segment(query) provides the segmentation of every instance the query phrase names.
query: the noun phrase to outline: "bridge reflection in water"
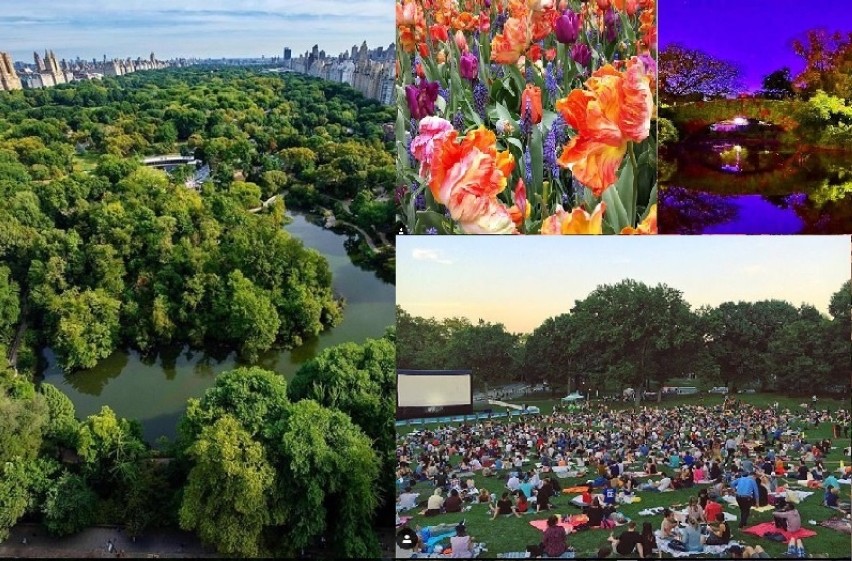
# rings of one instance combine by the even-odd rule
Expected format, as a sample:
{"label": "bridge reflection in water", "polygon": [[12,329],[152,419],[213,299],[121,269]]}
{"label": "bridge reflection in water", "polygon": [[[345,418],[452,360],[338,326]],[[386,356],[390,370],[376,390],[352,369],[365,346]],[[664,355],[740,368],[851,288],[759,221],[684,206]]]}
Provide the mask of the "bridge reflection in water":
{"label": "bridge reflection in water", "polygon": [[663,147],[660,152],[659,228],[661,233],[674,234],[847,234],[852,232],[852,153],[818,151],[803,147],[784,128],[758,119],[735,116],[689,133],[676,145]]}

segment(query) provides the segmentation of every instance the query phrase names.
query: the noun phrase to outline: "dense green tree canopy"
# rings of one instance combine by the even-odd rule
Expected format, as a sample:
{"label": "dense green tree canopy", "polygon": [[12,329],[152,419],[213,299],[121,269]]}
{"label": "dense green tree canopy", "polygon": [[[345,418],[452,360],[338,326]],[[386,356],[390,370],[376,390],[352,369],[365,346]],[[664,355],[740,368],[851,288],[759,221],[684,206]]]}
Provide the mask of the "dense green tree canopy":
{"label": "dense green tree canopy", "polygon": [[[527,336],[513,336],[497,346],[493,326],[474,325],[464,318],[439,320],[414,316],[397,306],[398,367],[419,369],[468,368],[489,348],[491,357],[499,357],[510,381],[532,383],[547,381],[555,391],[589,390],[618,391],[626,387],[658,389],[673,379],[693,378],[691,383],[706,388],[724,384],[734,389],[749,387],[796,393],[812,391],[814,386],[830,393],[848,392],[848,384],[843,383],[852,367],[849,344],[852,309],[852,289],[848,280],[831,298],[828,307],[830,318],[809,304],[797,308],[785,301],[729,302],[692,311],[678,290],[665,285],[649,286],[629,279],[612,285],[601,285],[574,305],[570,311],[547,319]],[[492,383],[488,369],[474,369],[474,375]]]}

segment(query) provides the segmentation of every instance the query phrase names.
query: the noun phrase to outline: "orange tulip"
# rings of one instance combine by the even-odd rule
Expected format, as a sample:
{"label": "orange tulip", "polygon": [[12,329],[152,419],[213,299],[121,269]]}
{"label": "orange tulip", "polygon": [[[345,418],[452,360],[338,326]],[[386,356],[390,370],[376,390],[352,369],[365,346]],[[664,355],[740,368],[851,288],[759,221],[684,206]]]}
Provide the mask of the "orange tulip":
{"label": "orange tulip", "polygon": [[396,23],[399,33],[399,41],[404,51],[408,53],[413,53],[418,43],[422,41],[425,27],[425,22],[423,12],[417,1],[413,0],[404,0],[396,3]]}
{"label": "orange tulip", "polygon": [[618,11],[626,12],[630,16],[634,16],[638,8],[639,0],[613,0],[613,4]]}
{"label": "orange tulip", "polygon": [[543,110],[542,109],[542,101],[541,88],[528,83],[526,87],[522,93],[520,113],[522,118],[526,116],[526,112],[529,108],[530,113],[529,117],[532,123],[536,124],[541,122]]}
{"label": "orange tulip", "polygon": [[492,41],[491,60],[496,63],[503,64],[514,64],[526,50],[531,42],[530,30],[525,19],[524,20],[512,17],[508,19],[504,25],[502,32],[497,34]]}
{"label": "orange tulip", "polygon": [[460,29],[455,33],[454,40],[459,51],[463,53],[468,51],[468,46],[466,38],[464,34]]}
{"label": "orange tulip", "polygon": [[574,90],[565,98],[556,101],[555,108],[578,134],[566,145],[558,161],[561,166],[569,168],[578,181],[591,188],[597,198],[615,182],[617,171],[627,150],[627,141],[639,142],[648,137],[653,104],[650,81],[642,61],[634,57],[627,62],[627,69],[622,73],[607,65],[596,71],[586,82],[587,90]]}
{"label": "orange tulip", "polygon": [[508,211],[512,220],[518,228],[524,221],[524,220],[530,216],[531,209],[526,197],[526,192],[525,185],[522,179],[519,178],[517,185],[514,192],[514,205],[509,207]]}
{"label": "orange tulip", "polygon": [[591,214],[579,207],[573,209],[571,213],[567,213],[562,207],[558,207],[554,214],[546,218],[542,224],[541,230],[541,234],[551,235],[568,234],[589,234],[598,235],[602,234],[602,220],[606,205],[602,200],[595,208]]}
{"label": "orange tulip", "polygon": [[445,25],[435,24],[430,27],[430,36],[433,40],[437,41],[444,42],[448,40],[448,30]]}
{"label": "orange tulip", "polygon": [[622,229],[621,234],[635,235],[636,234],[658,234],[657,225],[657,205],[655,204],[651,206],[651,207],[645,219],[635,229],[629,226]]}
{"label": "orange tulip", "polygon": [[436,201],[446,206],[452,217],[466,233],[514,233],[516,229],[508,210],[496,197],[505,189],[508,178],[514,168],[514,159],[508,151],[498,152],[496,148],[496,138],[493,132],[481,126],[467,135],[457,143],[458,131],[451,131],[442,141],[436,141],[430,169],[429,187]]}

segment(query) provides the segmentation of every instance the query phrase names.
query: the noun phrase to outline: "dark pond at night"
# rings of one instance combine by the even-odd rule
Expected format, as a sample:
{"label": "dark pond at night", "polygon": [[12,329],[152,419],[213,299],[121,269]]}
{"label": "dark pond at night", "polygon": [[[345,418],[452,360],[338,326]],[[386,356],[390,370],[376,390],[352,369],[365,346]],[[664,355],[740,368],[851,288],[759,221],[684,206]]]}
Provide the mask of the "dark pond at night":
{"label": "dark pond at night", "polygon": [[[241,366],[233,353],[218,354],[186,347],[165,348],[148,357],[132,350],[116,351],[93,368],[66,374],[58,367],[53,353],[47,348],[43,353],[47,363],[43,376],[44,381],[53,384],[71,398],[79,419],[98,412],[106,404],[119,416],[139,420],[143,427],[145,438],[152,443],[161,436],[174,437],[178,419],[183,414],[188,398],[201,396],[214,382],[219,373]],[[347,237],[322,228],[308,220],[303,215],[295,214],[286,229],[308,247],[314,248],[326,257],[333,275],[334,291],[346,299],[342,324],[292,350],[272,350],[260,356],[257,365],[291,378],[302,364],[326,348],[346,342],[362,342],[368,338],[379,338],[395,321],[395,286],[379,279],[375,273],[355,266],[348,257],[345,247]]]}
{"label": "dark pond at night", "polygon": [[659,225],[661,233],[674,234],[844,234],[852,232],[852,152],[831,152],[812,150],[795,145],[795,140],[772,125],[753,120],[738,118],[711,126],[705,131],[678,144],[660,151]]}

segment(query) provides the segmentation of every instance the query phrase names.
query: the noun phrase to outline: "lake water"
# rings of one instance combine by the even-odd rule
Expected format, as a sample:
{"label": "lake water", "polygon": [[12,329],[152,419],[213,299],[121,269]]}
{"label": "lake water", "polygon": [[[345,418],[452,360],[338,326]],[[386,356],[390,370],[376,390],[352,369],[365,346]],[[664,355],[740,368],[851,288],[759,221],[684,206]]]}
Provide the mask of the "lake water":
{"label": "lake water", "polygon": [[852,152],[831,152],[811,150],[778,140],[781,132],[770,130],[756,130],[753,123],[749,130],[738,132],[725,131],[720,133],[709,130],[678,145],[661,151],[660,169],[659,220],[661,233],[672,234],[847,234],[852,232]]}
{"label": "lake water", "polygon": [[[44,381],[53,384],[69,396],[75,406],[78,419],[100,411],[102,405],[108,405],[120,416],[139,420],[143,426],[146,440],[152,443],[161,436],[174,437],[177,421],[184,412],[187,398],[201,396],[214,382],[218,374],[241,365],[233,352],[220,356],[187,347],[163,348],[159,353],[143,357],[136,351],[116,351],[92,369],[66,374],[61,371],[51,350],[44,350],[47,367],[43,373]],[[335,292],[347,299],[341,324],[291,351],[274,350],[262,355],[256,364],[291,378],[302,364],[326,348],[345,342],[362,342],[366,339],[381,337],[387,327],[395,323],[395,291],[393,285],[382,281],[373,272],[361,269],[351,263],[344,246],[347,236],[334,233],[308,221],[304,215],[291,214],[293,220],[285,229],[325,256],[331,268]]]}

